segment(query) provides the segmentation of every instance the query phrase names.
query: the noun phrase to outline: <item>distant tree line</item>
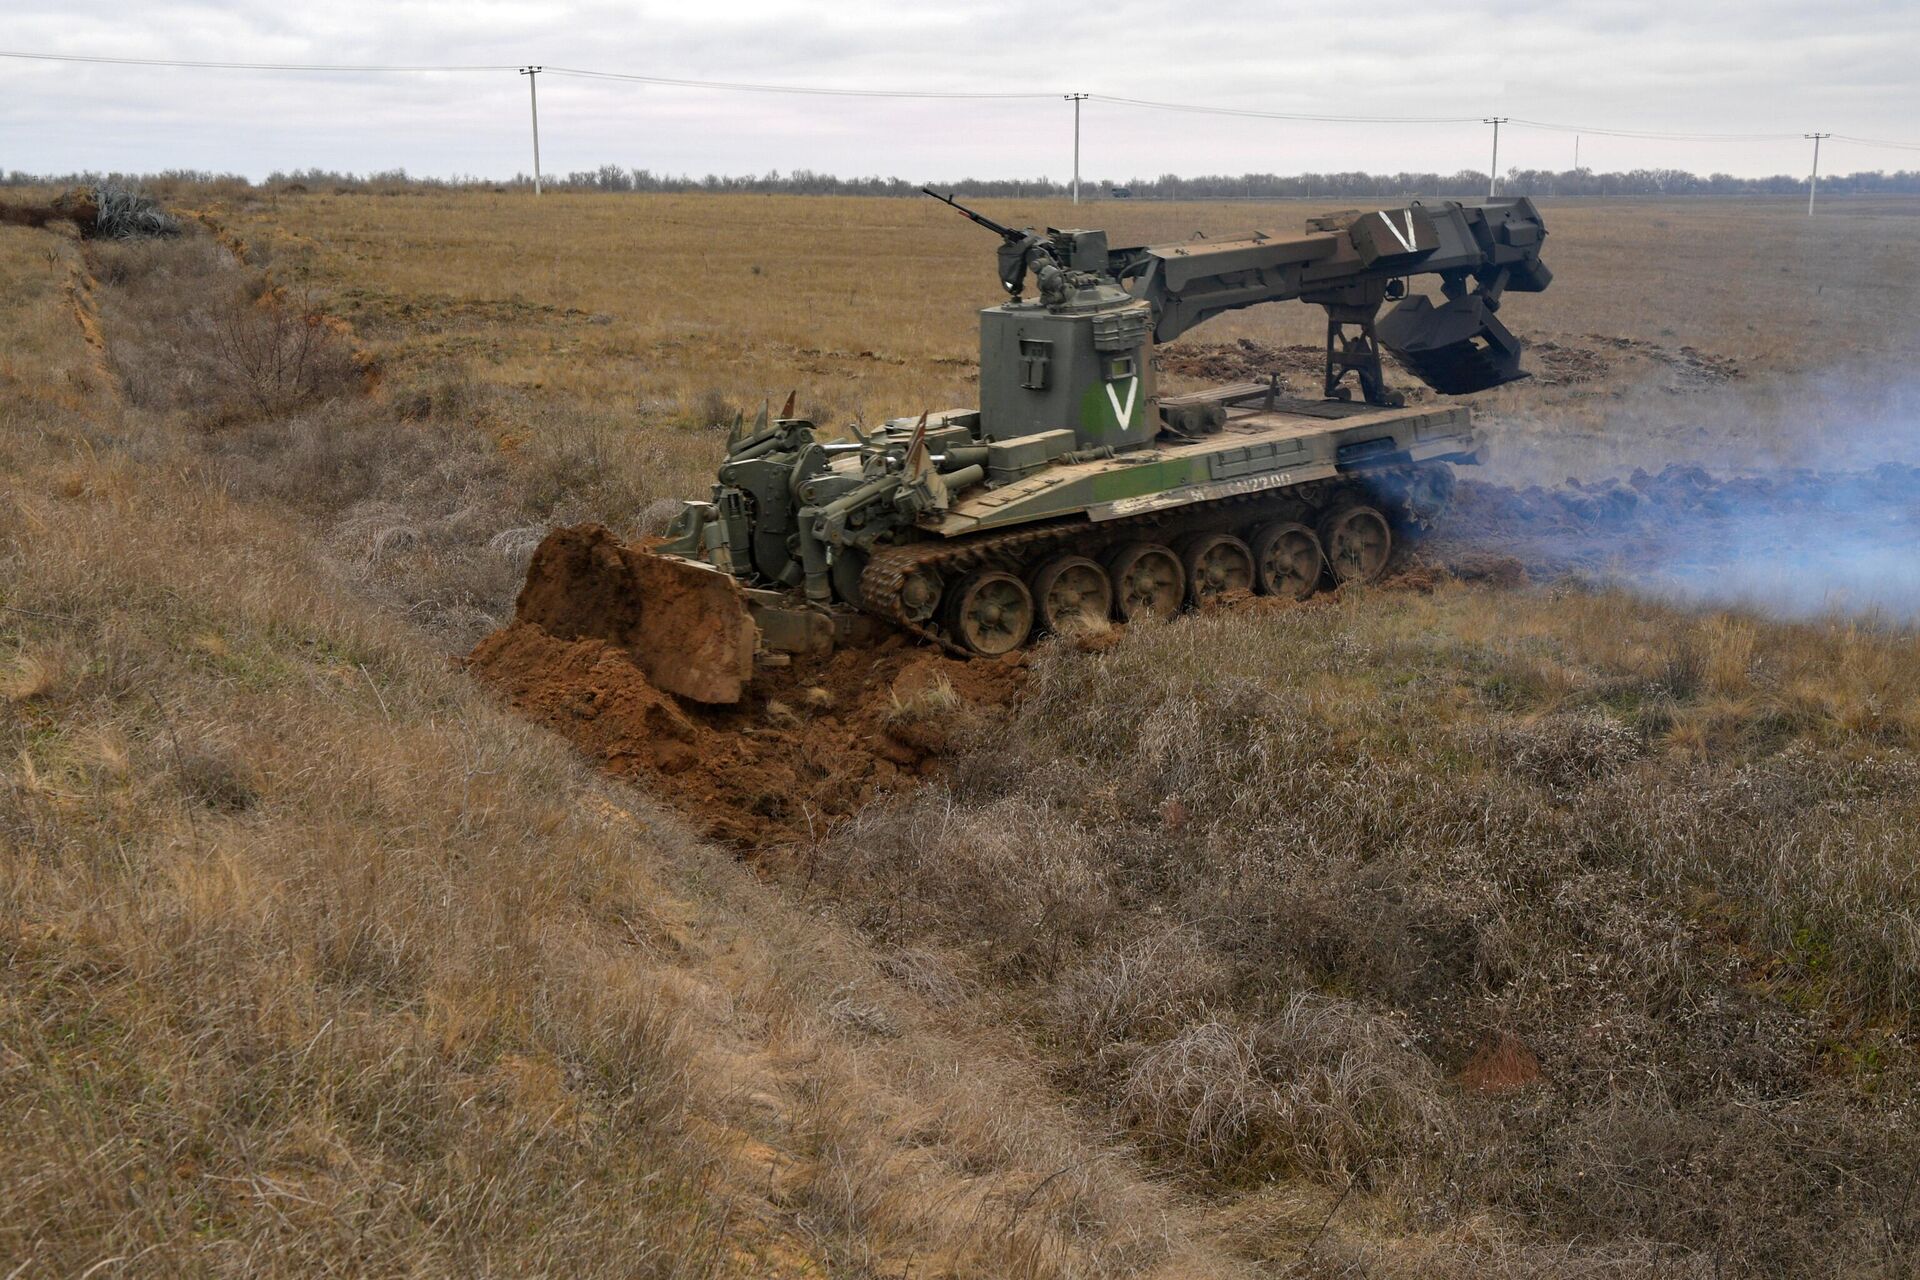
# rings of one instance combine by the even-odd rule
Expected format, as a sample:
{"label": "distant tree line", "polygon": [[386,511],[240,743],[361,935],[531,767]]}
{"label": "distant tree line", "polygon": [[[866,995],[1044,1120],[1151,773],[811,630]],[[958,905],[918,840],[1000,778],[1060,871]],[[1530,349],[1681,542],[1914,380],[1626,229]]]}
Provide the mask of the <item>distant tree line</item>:
{"label": "distant tree line", "polygon": [[[1483,195],[1489,186],[1487,173],[1469,169],[1453,172],[1258,174],[1082,180],[1082,198],[1215,199],[1453,197]],[[186,187],[235,194],[312,191],[394,194],[442,190],[531,190],[529,174],[499,180],[474,176],[416,177],[400,169],[363,174],[310,169],[272,173],[261,183],[240,175],[176,169],[145,175],[84,173],[36,175],[13,171],[0,176],[0,186],[89,186],[104,182],[139,185],[160,192]],[[674,175],[610,164],[542,179],[549,189],[609,193],[658,192],[896,196],[916,196],[922,182],[877,176],[845,178],[804,169],[758,175]],[[1560,171],[1512,169],[1500,180],[1502,193],[1547,197],[1788,196],[1807,193],[1808,179],[1787,175],[1753,178],[1665,169],[1600,172],[1584,169]],[[1057,197],[1069,194],[1069,184],[1047,179],[967,179],[926,184],[961,195],[986,198]],[[1821,192],[1833,195],[1920,194],[1920,170],[1823,175]]]}

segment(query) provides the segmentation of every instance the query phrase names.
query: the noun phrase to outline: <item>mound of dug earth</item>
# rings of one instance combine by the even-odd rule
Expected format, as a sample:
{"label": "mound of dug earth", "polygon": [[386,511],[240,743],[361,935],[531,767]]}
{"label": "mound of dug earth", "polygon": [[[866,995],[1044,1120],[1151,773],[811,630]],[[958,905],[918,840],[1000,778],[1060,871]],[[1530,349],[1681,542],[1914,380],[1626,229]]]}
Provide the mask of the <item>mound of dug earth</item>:
{"label": "mound of dug earth", "polygon": [[822,661],[759,672],[738,704],[714,707],[677,698],[656,687],[627,648],[598,636],[559,637],[523,615],[482,642],[467,659],[471,670],[524,713],[556,729],[615,775],[643,780],[705,826],[710,837],[761,850],[811,838],[883,792],[930,770],[959,735],[978,728],[1015,697],[1026,675],[1021,661],[961,662],[892,637],[873,649],[846,649]]}
{"label": "mound of dug earth", "polygon": [[738,702],[753,674],[754,629],[735,581],[729,576],[647,554],[644,546],[626,544],[602,525],[590,524],[555,530],[536,549],[516,605],[516,621],[532,624],[560,640],[602,639],[620,647],[654,685],[663,691],[707,703]]}
{"label": "mound of dug earth", "polygon": [[1232,343],[1185,342],[1159,349],[1156,354],[1164,373],[1214,383],[1265,380],[1276,372],[1284,378],[1298,377],[1311,384],[1318,384],[1323,370],[1324,350],[1317,346],[1297,345],[1277,346],[1242,338]]}

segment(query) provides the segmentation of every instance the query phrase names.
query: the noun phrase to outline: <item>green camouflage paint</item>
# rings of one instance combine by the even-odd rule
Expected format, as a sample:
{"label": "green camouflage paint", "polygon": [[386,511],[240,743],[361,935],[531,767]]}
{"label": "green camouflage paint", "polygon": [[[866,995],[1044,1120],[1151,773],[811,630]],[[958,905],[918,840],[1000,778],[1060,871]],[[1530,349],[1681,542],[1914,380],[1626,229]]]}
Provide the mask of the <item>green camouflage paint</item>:
{"label": "green camouflage paint", "polygon": [[1204,471],[1204,462],[1182,458],[1121,468],[1095,477],[1092,485],[1093,501],[1104,502],[1178,487],[1206,479],[1205,474],[1195,475],[1195,471]]}

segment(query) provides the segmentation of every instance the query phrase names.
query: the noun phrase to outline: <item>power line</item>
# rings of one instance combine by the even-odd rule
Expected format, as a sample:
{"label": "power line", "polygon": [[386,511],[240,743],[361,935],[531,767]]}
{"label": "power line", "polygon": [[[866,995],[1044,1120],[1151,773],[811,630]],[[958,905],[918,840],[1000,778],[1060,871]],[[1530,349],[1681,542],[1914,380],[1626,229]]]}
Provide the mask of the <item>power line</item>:
{"label": "power line", "polygon": [[1541,121],[1512,116],[1511,123],[1524,127],[1546,131],[1580,134],[1585,133],[1644,140],[1755,142],[1790,141],[1798,139],[1801,135],[1789,133],[1740,133],[1684,132],[1603,128],[1587,125]]}
{"label": "power line", "polygon": [[1903,150],[1920,151],[1920,143],[1914,143],[1862,138],[1843,134],[1830,134],[1830,138],[1856,145]]}
{"label": "power line", "polygon": [[520,64],[417,65],[371,64],[293,63],[190,60],[82,55],[49,54],[0,50],[0,57],[21,60],[46,62],[144,66],[198,69],[316,72],[407,73],[504,71],[517,69]]}
{"label": "power line", "polygon": [[[814,86],[761,82],[722,81],[552,66],[545,72],[580,79],[731,92],[883,99],[1007,101],[1055,100],[1063,95],[1041,91],[1014,92]],[[235,61],[124,57],[0,50],[0,58],[37,62],[300,73],[414,74],[518,71],[523,64],[397,64]],[[1314,123],[1427,125],[1464,125],[1484,123],[1489,117],[1342,114],[1280,111],[1089,93],[1083,100],[1165,112]],[[1793,132],[1695,132],[1625,129],[1506,116],[1503,123],[1536,130],[1647,140],[1747,143],[1799,141],[1803,135]],[[1861,147],[1920,151],[1920,141],[1898,141],[1834,133],[1832,139]]]}
{"label": "power line", "polygon": [[998,92],[848,88],[687,79],[562,67],[548,67],[549,73],[584,79],[629,82],[661,86],[760,93],[902,99],[1006,100],[1050,100],[1061,96],[1051,92]]}
{"label": "power line", "polygon": [[[165,67],[193,69],[375,74],[394,73],[473,72],[519,70],[523,64],[365,64],[195,60],[53,54],[0,50],[0,58],[45,62]],[[546,73],[582,78],[712,90],[823,96],[989,100],[1043,100],[1058,96],[1048,92],[1001,92],[846,88],[690,79],[552,66],[543,68]]]}
{"label": "power line", "polygon": [[1388,116],[1340,115],[1273,111],[1254,109],[1177,103],[1100,94],[1088,94],[1090,101],[1175,112],[1322,123],[1441,124],[1464,124],[1481,123],[1481,117]]}

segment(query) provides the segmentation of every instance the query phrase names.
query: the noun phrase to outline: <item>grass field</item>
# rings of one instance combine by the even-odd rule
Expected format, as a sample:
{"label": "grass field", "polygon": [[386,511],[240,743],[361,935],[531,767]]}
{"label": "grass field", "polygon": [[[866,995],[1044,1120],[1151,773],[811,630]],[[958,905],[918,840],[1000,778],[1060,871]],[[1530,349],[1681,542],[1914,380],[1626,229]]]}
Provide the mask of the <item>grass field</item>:
{"label": "grass field", "polygon": [[[538,201],[479,194],[380,198],[305,196],[218,213],[220,222],[290,278],[314,280],[382,358],[408,370],[444,371],[596,421],[703,425],[797,389],[801,406],[824,422],[879,419],[972,402],[977,308],[996,302],[991,236],[931,200],[547,196]],[[1628,358],[1615,381],[1487,396],[1497,446],[1519,469],[1552,479],[1679,457],[1707,459],[1728,438],[1789,451],[1837,425],[1821,418],[1835,402],[1872,412],[1871,394],[1920,336],[1910,299],[1920,284],[1920,223],[1911,200],[1843,202],[1815,220],[1791,201],[1555,204],[1547,256],[1559,279],[1545,295],[1512,297],[1506,317],[1525,337]],[[1103,218],[1116,245],[1300,228],[1305,218],[1338,207],[1309,204],[1059,204],[1003,202],[992,212],[1013,225],[1073,225],[1079,216]],[[1664,394],[1648,404],[1637,383],[1659,384],[1666,367],[1652,357],[1687,347],[1727,359],[1750,376],[1709,422],[1678,420]],[[1319,344],[1318,309],[1278,306],[1229,315],[1187,337],[1191,343]],[[1622,353],[1623,338],[1652,348]]]}
{"label": "grass field", "polygon": [[[1135,629],[1102,652],[1040,654],[1016,703],[973,706],[951,689],[896,704],[892,719],[958,718],[942,773],[745,864],[641,788],[611,781],[447,662],[506,617],[526,553],[550,523],[592,517],[635,532],[708,482],[723,420],[788,392],[826,421],[971,402],[973,309],[993,300],[988,237],[927,201],[464,195],[209,202],[186,240],[121,246],[1,227],[0,756],[0,982],[0,1260],[19,1275],[233,1273],[1053,1276],[1907,1275],[1920,1252],[1917,1014],[1920,1010],[1920,668],[1911,631],[1880,621],[1681,609],[1575,580],[1520,588],[1451,581]],[[1699,459],[1720,467],[1913,460],[1907,356],[1920,333],[1920,205],[1631,204],[1548,207],[1553,289],[1509,304],[1544,376],[1484,398],[1500,472],[1526,481]],[[1297,226],[1307,206],[1104,205],[1118,240]],[[1268,308],[1195,333],[1193,344],[1318,342],[1305,309]],[[1068,208],[995,208],[1010,221],[1072,221]]]}

